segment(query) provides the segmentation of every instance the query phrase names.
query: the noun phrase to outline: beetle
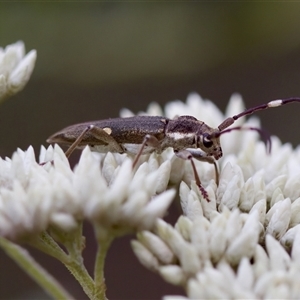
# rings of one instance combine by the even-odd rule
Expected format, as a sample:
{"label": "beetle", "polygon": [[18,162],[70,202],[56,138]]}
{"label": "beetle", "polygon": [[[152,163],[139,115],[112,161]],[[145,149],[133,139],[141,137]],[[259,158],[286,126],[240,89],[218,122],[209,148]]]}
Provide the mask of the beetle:
{"label": "beetle", "polygon": [[258,132],[265,141],[268,149],[271,150],[271,143],[270,136],[266,134],[262,129],[254,127],[244,127],[240,126],[227,128],[237,120],[242,117],[252,114],[257,111],[280,106],[293,102],[300,102],[300,98],[294,97],[281,100],[275,100],[248,109],[238,114],[226,119],[216,128],[212,128],[203,122],[191,116],[181,116],[171,119],[160,116],[136,116],[125,118],[116,118],[82,123],[69,126],[54,134],[47,139],[47,143],[57,143],[69,147],[65,153],[68,158],[76,148],[81,149],[86,146],[90,147],[92,151],[103,152],[113,152],[134,154],[133,168],[135,167],[141,155],[155,152],[160,153],[168,147],[172,147],[176,156],[183,159],[191,161],[196,183],[205,199],[209,200],[206,190],[202,187],[200,179],[197,173],[193,158],[202,161],[210,163],[214,165],[216,177],[216,182],[218,185],[219,175],[216,160],[222,157],[222,150],[220,142],[220,136],[225,133],[235,130],[253,130]]}

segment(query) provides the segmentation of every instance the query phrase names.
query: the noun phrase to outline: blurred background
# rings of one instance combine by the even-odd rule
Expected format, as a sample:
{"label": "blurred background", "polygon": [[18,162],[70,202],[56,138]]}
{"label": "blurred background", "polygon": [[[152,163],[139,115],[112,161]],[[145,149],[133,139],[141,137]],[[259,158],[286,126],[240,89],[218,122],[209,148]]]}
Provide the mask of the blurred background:
{"label": "blurred background", "polygon": [[[241,92],[247,107],[267,102],[273,99],[300,96],[300,3],[292,2],[156,2],[98,2],[58,2],[0,3],[0,46],[4,47],[19,40],[23,40],[28,50],[37,49],[37,63],[31,79],[23,91],[2,104],[0,108],[0,155],[10,157],[17,147],[24,149],[33,144],[37,154],[41,144],[45,145],[47,137],[65,126],[80,122],[118,116],[121,108],[126,107],[135,112],[146,109],[150,102],[155,101],[162,105],[169,101],[177,99],[185,100],[189,92],[198,92],[201,96],[213,100],[223,111],[232,93]],[[160,299],[162,295],[183,294],[182,290],[165,283],[157,276],[144,269],[132,254],[129,245],[130,236],[116,241],[111,248],[106,266],[107,295],[109,299]],[[0,256],[0,299],[48,299],[34,282],[29,278],[1,251]],[[295,146],[299,143],[300,107],[296,104],[259,113],[263,127],[273,134],[278,135],[283,142],[290,142]],[[57,274],[62,282],[77,299],[87,298],[69,273],[57,262],[33,251],[36,258],[53,274]],[[85,260],[88,269],[92,272],[95,244],[88,223],[85,230],[88,238]]]}

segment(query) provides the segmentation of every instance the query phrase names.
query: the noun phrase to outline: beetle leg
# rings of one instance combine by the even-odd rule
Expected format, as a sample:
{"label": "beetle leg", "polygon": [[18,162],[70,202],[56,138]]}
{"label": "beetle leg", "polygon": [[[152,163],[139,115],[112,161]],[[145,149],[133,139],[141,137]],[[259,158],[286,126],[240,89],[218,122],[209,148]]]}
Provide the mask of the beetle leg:
{"label": "beetle leg", "polygon": [[200,151],[196,149],[190,149],[186,151],[189,151],[194,158],[200,161],[206,162],[214,165],[216,180],[216,184],[219,185],[219,173],[216,161],[212,156],[204,156],[206,155],[205,153]]}
{"label": "beetle leg", "polygon": [[79,145],[83,139],[86,133],[89,132],[94,137],[98,140],[99,140],[108,144],[115,149],[115,151],[120,153],[124,152],[124,150],[110,134],[109,132],[109,128],[107,128],[107,130],[97,127],[93,125],[88,125],[76,139],[73,143],[67,150],[65,154],[68,158]]}
{"label": "beetle leg", "polygon": [[145,147],[146,146],[148,146],[157,147],[159,142],[158,142],[157,138],[151,135],[147,134],[144,138],[144,139],[139,150],[134,159],[132,167],[134,169],[139,159],[142,154]]}
{"label": "beetle leg", "polygon": [[185,160],[189,160],[191,162],[193,170],[196,183],[203,197],[209,202],[210,202],[210,200],[206,191],[202,185],[193,160],[193,156],[191,152],[187,150],[174,150],[175,155],[180,158]]}
{"label": "beetle leg", "polygon": [[65,154],[68,159],[69,157],[80,143],[81,142],[83,138],[86,133],[87,132],[89,131],[91,126],[87,126],[82,132],[71,145],[66,151]]}

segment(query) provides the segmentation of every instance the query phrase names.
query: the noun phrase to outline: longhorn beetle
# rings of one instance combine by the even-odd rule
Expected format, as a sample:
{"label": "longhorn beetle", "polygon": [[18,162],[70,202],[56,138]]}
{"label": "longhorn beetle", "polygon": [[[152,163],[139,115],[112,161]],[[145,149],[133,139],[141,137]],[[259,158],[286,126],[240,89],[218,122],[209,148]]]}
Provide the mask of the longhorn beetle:
{"label": "longhorn beetle", "polygon": [[213,164],[215,169],[217,185],[218,184],[219,176],[216,160],[222,157],[222,149],[220,143],[220,136],[225,133],[235,130],[253,130],[258,132],[265,141],[268,149],[271,150],[271,143],[270,136],[265,134],[260,128],[252,127],[244,127],[240,126],[228,128],[232,124],[241,117],[249,115],[257,111],[280,106],[293,102],[300,102],[300,98],[293,97],[281,100],[274,100],[267,103],[250,108],[232,117],[226,119],[215,129],[210,127],[203,122],[191,116],[180,116],[174,119],[158,116],[136,116],[125,118],[115,118],[72,125],[56,133],[47,139],[47,143],[57,143],[63,145],[70,146],[65,153],[68,158],[76,148],[81,149],[88,145],[92,151],[126,153],[134,154],[133,168],[135,167],[141,155],[155,152],[160,153],[168,147],[172,147],[176,155],[180,158],[191,161],[196,183],[205,199],[209,201],[208,195],[206,191],[202,186],[192,158]]}

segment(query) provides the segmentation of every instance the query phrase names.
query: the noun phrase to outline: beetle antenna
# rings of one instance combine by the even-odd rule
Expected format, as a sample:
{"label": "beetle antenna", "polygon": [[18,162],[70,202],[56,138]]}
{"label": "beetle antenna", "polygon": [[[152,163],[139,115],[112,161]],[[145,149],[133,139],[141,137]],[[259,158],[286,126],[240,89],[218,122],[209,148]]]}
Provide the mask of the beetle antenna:
{"label": "beetle antenna", "polygon": [[250,115],[257,111],[263,110],[265,109],[277,107],[294,102],[300,102],[300,98],[298,97],[291,97],[293,98],[280,99],[271,101],[265,104],[262,104],[248,109],[239,114],[235,115],[224,120],[218,127],[221,132],[228,127],[234,123],[235,121],[244,116]]}
{"label": "beetle antenna", "polygon": [[218,137],[225,133],[227,133],[236,130],[250,130],[255,131],[259,133],[262,139],[266,146],[267,151],[270,155],[271,151],[271,145],[272,147],[271,141],[270,134],[266,131],[260,128],[256,127],[248,127],[236,126],[238,127],[234,127],[226,129],[217,133],[213,134],[213,137]]}

